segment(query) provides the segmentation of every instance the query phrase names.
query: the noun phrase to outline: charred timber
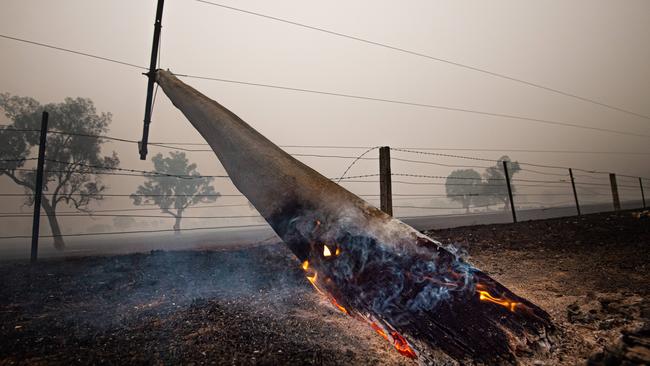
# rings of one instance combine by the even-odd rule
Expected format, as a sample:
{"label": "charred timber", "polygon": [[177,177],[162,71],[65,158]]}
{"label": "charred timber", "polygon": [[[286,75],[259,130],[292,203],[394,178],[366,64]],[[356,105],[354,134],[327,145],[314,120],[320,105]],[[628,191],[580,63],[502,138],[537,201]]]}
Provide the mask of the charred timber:
{"label": "charred timber", "polygon": [[159,70],[155,78],[164,92],[211,146],[238,190],[243,193],[300,261],[307,278],[317,290],[345,314],[368,323],[377,333],[391,342],[400,353],[424,363],[516,363],[518,354],[549,349],[549,336],[554,329],[548,314],[529,301],[516,295],[499,283],[432,239],[384,213],[286,153],[228,109],[177,79],[171,72]]}

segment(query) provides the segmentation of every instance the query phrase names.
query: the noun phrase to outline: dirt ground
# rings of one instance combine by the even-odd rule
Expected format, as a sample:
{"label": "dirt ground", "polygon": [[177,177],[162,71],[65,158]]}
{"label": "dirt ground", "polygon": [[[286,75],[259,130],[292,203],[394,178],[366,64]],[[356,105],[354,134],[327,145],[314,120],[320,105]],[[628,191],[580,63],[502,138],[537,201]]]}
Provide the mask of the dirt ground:
{"label": "dirt ground", "polygon": [[[270,365],[286,364],[363,365],[415,365],[412,361],[401,356],[369,327],[343,315],[318,295],[304,277],[298,262],[282,244],[226,250],[163,252],[117,256],[45,260],[32,267],[23,262],[0,262],[0,365],[27,364],[211,364],[232,365],[247,364]],[[432,237],[467,251],[469,260],[518,294],[534,302],[550,313],[558,328],[553,351],[520,360],[522,364],[540,365],[613,364],[642,364],[650,359],[649,297],[650,235],[650,218],[635,218],[629,211],[619,214],[603,214],[502,225],[486,225],[428,232]]]}

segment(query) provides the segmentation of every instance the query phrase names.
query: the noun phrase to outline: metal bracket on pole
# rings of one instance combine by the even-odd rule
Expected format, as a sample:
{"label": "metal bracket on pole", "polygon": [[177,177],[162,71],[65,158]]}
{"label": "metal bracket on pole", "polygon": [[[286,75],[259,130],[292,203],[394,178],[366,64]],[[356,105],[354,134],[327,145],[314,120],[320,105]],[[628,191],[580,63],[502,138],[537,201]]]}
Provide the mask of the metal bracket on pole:
{"label": "metal bracket on pole", "polygon": [[38,155],[37,172],[34,190],[35,195],[34,200],[33,225],[32,231],[31,254],[31,262],[33,263],[37,262],[39,233],[40,223],[40,215],[42,195],[42,191],[44,167],[44,163],[46,147],[48,124],[48,112],[43,111],[42,118]]}
{"label": "metal bracket on pole", "polygon": [[155,82],[156,69],[158,54],[160,36],[162,25],[162,19],[164,3],[164,0],[158,0],[154,29],[153,41],[151,55],[149,71],[145,74],[148,78],[146,101],[144,119],[143,133],[141,143],[139,147],[140,160],[145,160],[148,152],[147,145],[148,144],[149,126],[151,122],[152,104],[153,90]]}

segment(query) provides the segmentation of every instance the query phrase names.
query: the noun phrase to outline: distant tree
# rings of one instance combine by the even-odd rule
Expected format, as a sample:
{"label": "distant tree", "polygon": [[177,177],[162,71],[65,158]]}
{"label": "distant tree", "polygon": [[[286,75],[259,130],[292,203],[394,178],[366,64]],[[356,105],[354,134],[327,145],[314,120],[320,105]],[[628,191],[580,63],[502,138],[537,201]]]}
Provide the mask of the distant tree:
{"label": "distant tree", "polygon": [[[508,210],[509,199],[506,180],[504,172],[503,161],[507,161],[509,178],[512,182],[513,175],[521,170],[520,166],[518,162],[512,162],[508,156],[502,156],[495,166],[487,168],[483,175],[485,181],[483,184],[483,198],[488,204],[497,203],[504,203],[504,210]],[[516,190],[516,187],[512,184],[511,187],[513,194]]]}
{"label": "distant tree", "polygon": [[[175,218],[173,229],[177,231],[181,229],[181,222],[184,210],[190,206],[200,203],[215,202],[219,195],[210,184],[214,178],[195,178],[187,179],[157,175],[149,175],[144,184],[139,186],[136,191],[131,197],[135,205],[152,204],[159,206],[163,212],[168,214]],[[200,176],[195,163],[190,164],[184,152],[171,151],[168,158],[159,153],[151,159],[154,164],[154,171],[162,173],[190,177],[195,176]]]}
{"label": "distant tree", "polygon": [[0,107],[6,117],[13,122],[8,126],[0,129],[0,176],[5,176],[24,189],[27,194],[24,205],[33,205],[34,199],[35,171],[24,168],[25,159],[36,156],[39,143],[39,132],[22,132],[10,130],[40,130],[42,111],[46,110],[49,114],[49,131],[75,132],[76,136],[53,133],[48,134],[43,189],[42,206],[47,216],[54,239],[54,244],[57,249],[64,249],[64,242],[56,215],[56,209],[62,205],[73,207],[82,212],[90,213],[89,205],[92,201],[103,200],[102,192],[107,188],[96,173],[97,169],[88,166],[103,166],[110,169],[119,166],[119,160],[115,152],[109,155],[101,155],[101,149],[104,139],[81,136],[82,135],[98,135],[107,132],[112,116],[108,113],[98,114],[91,99],[75,98],[66,98],[63,103],[42,105],[33,98],[12,96],[3,92],[0,96]]}
{"label": "distant tree", "polygon": [[482,179],[479,173],[472,169],[463,169],[453,171],[446,179],[445,187],[447,196],[452,201],[460,202],[467,213],[469,213],[471,205],[476,202],[482,190]]}

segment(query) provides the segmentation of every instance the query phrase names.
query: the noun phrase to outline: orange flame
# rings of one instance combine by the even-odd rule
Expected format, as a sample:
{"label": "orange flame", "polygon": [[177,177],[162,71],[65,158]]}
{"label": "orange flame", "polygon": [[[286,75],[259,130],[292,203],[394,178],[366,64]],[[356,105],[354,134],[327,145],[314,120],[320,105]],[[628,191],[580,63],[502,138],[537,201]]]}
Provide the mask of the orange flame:
{"label": "orange flame", "polygon": [[344,307],[339,304],[338,303],[335,298],[330,296],[329,298],[331,303],[336,307],[342,312],[347,315],[349,315],[348,311]]}
{"label": "orange flame", "polygon": [[410,346],[406,340],[396,331],[390,331],[390,338],[384,329],[376,323],[372,321],[369,321],[370,326],[381,336],[388,341],[392,343],[396,350],[401,354],[407,357],[412,358],[417,358],[417,354],[415,352]]}
{"label": "orange flame", "polygon": [[[512,301],[508,299],[504,298],[497,298],[493,297],[490,293],[484,290],[476,290],[479,294],[479,300],[491,302],[508,308],[512,312],[514,312],[516,307],[521,303]],[[479,288],[483,288],[481,285]]]}
{"label": "orange flame", "polygon": [[389,340],[388,337],[382,328],[379,327],[376,323],[372,322],[370,324],[373,329],[380,335],[384,338],[384,339]]}
{"label": "orange flame", "polygon": [[412,358],[416,358],[417,356],[414,350],[410,347],[408,343],[400,334],[396,332],[392,332],[391,337],[393,338],[394,346],[399,353],[407,357]]}
{"label": "orange flame", "polygon": [[302,264],[302,266],[301,264],[302,269],[306,271],[309,267],[309,263],[308,260],[305,260]]}
{"label": "orange flame", "polygon": [[311,276],[306,276],[306,277],[309,281],[320,294],[325,294],[319,288],[316,284],[317,278],[317,273],[315,273]]}

